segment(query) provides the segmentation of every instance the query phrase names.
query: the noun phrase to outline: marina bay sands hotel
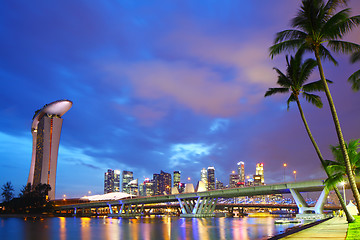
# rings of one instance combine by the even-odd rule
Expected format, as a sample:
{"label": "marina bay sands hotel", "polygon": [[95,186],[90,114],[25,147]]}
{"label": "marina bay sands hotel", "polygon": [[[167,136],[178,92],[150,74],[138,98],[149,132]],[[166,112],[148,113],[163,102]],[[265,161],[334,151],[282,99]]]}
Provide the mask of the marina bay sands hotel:
{"label": "marina bay sands hotel", "polygon": [[46,105],[42,108],[36,111],[33,120],[31,130],[33,138],[33,144],[32,157],[28,181],[32,186],[36,186],[41,183],[51,185],[51,190],[48,194],[49,199],[54,200],[55,198],[55,187],[56,177],[57,161],[60,137],[63,119],[61,118],[72,106],[72,102],[68,100],[59,100]]}

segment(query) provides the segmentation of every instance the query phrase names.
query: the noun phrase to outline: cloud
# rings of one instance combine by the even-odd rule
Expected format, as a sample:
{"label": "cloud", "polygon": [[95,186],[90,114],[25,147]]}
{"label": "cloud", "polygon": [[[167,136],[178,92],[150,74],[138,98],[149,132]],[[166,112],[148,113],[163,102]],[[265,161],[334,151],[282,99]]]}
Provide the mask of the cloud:
{"label": "cloud", "polygon": [[170,167],[184,166],[190,163],[194,164],[199,162],[198,160],[203,157],[206,156],[210,155],[211,151],[214,147],[215,146],[208,146],[202,143],[191,143],[187,144],[175,144],[171,146],[170,153],[171,154],[170,161]]}
{"label": "cloud", "polygon": [[230,120],[226,119],[224,119],[218,118],[220,119],[215,119],[212,124],[210,128],[210,133],[214,133],[220,131],[225,131],[228,127]]}

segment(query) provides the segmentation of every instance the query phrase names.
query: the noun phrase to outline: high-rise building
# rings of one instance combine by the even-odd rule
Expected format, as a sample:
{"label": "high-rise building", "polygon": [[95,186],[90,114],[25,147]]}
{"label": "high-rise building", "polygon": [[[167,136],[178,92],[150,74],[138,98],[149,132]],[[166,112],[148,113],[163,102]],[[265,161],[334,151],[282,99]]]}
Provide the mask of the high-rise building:
{"label": "high-rise building", "polygon": [[109,169],[107,170],[109,171],[105,172],[104,181],[104,193],[119,192],[120,190],[120,171],[118,170],[113,170]]}
{"label": "high-rise building", "polygon": [[162,193],[160,191],[160,174],[155,174],[157,173],[153,174],[153,179],[154,185],[153,187],[154,191],[154,195],[161,195]]}
{"label": "high-rise building", "polygon": [[172,174],[161,171],[160,174],[160,194],[171,194],[171,175]]}
{"label": "high-rise building", "polygon": [[146,178],[144,182],[145,190],[145,196],[154,196],[154,180],[151,180],[147,178],[147,180]]}
{"label": "high-rise building", "polygon": [[129,188],[129,194],[131,194],[137,196],[139,195],[138,188],[138,179],[133,179],[135,180],[132,180],[128,183],[127,188],[128,190]]}
{"label": "high-rise building", "polygon": [[46,105],[42,108],[36,111],[33,120],[31,130],[33,138],[33,144],[32,157],[28,181],[33,187],[37,186],[39,184],[50,184],[51,189],[48,193],[48,198],[54,201],[55,196],[57,161],[60,137],[63,119],[61,118],[72,106],[72,102],[68,100],[59,100]]}
{"label": "high-rise building", "polygon": [[224,187],[224,185],[221,181],[217,180],[216,181],[216,189],[223,189]]}
{"label": "high-rise building", "polygon": [[[256,164],[256,174],[254,174],[260,176],[260,181],[261,185],[262,185],[266,184],[264,182],[264,176],[263,163],[260,163]],[[254,176],[254,181],[255,183],[256,179]]]}
{"label": "high-rise building", "polygon": [[244,186],[245,182],[245,175],[244,166],[244,162],[241,161],[237,163],[238,172],[239,178],[239,182],[243,183]]}
{"label": "high-rise building", "polygon": [[215,168],[213,167],[208,167],[207,172],[208,188],[208,190],[214,190],[216,186],[215,177]]}
{"label": "high-rise building", "polygon": [[130,186],[128,185],[133,179],[133,172],[131,171],[123,171],[122,176],[122,192],[125,192],[130,194]]}
{"label": "high-rise building", "polygon": [[207,170],[204,168],[201,170],[200,179],[205,185],[205,189],[208,189],[208,181]]}
{"label": "high-rise building", "polygon": [[179,171],[174,171],[173,174],[173,187],[176,187],[179,191],[179,186],[180,182],[181,172]]}
{"label": "high-rise building", "polygon": [[232,188],[239,187],[240,185],[240,183],[239,174],[235,173],[235,171],[233,171],[231,175],[230,173],[229,182],[229,187]]}

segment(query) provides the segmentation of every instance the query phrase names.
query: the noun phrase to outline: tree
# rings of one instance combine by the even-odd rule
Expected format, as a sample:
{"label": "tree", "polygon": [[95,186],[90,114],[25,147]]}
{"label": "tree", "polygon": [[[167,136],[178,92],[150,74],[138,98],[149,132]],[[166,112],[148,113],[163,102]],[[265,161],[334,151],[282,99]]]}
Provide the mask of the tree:
{"label": "tree", "polygon": [[[354,91],[358,91],[360,88],[360,70],[359,70],[355,72],[349,77],[348,81],[352,84],[352,88]],[[356,52],[351,56],[351,62],[354,63],[358,61],[360,61],[360,51]]]}
{"label": "tree", "polygon": [[13,198],[14,194],[13,195],[14,189],[11,183],[12,182],[5,182],[7,183],[3,185],[1,189],[2,189],[2,194],[1,194],[5,200],[5,202],[8,202]]}
{"label": "tree", "polygon": [[[346,173],[347,175],[344,159],[341,150],[340,145],[336,146],[330,146],[333,155],[335,160],[325,160],[325,166],[324,164],[325,169],[329,172],[330,176],[328,178],[325,182],[327,186],[332,187],[336,186],[339,183],[345,181]],[[355,140],[351,140],[347,143],[345,143],[351,164],[351,172],[355,175],[360,174],[360,146],[359,139]]]}
{"label": "tree", "polygon": [[360,45],[354,43],[341,40],[345,35],[360,24],[360,15],[350,17],[350,9],[346,8],[336,13],[335,12],[336,8],[344,2],[337,0],[330,0],[325,3],[323,0],[302,0],[301,8],[291,22],[291,25],[294,29],[285,30],[277,33],[274,44],[270,49],[270,56],[273,57],[282,52],[301,48],[314,53],[318,66],[319,71],[331,112],[340,147],[343,155],[349,182],[360,214],[360,194],[357,188],[355,178],[351,171],[351,167],[349,157],[346,150],[345,143],[334,103],[327,83],[322,65],[322,60],[326,59],[331,61],[337,66],[337,62],[333,57],[325,45],[335,52],[346,53],[353,53],[360,50]]}
{"label": "tree", "polygon": [[[299,97],[300,93],[307,101],[320,108],[323,106],[321,99],[318,95],[312,94],[309,92],[319,91],[323,91],[323,86],[321,81],[322,80],[306,84],[305,84],[310,76],[312,72],[317,65],[316,61],[313,59],[307,59],[302,63],[303,50],[301,49],[296,53],[295,57],[290,57],[290,62],[288,56],[286,56],[287,66],[286,74],[282,73],[278,68],[274,68],[278,75],[278,79],[277,84],[281,86],[281,88],[271,88],[265,93],[265,97],[271,96],[271,95],[279,93],[289,93],[290,91],[290,96],[287,101],[287,105],[289,110],[290,103],[296,101],[300,114],[301,118],[303,122],[308,135],[313,145],[321,163],[324,168],[327,175],[330,176],[327,170],[324,166],[324,160],[320,151],[320,150],[315,141],[310,130],[300,103]],[[348,211],[345,203],[339,191],[335,185],[334,189],[339,199],[341,205],[346,215],[348,222],[353,222],[355,220]]]}

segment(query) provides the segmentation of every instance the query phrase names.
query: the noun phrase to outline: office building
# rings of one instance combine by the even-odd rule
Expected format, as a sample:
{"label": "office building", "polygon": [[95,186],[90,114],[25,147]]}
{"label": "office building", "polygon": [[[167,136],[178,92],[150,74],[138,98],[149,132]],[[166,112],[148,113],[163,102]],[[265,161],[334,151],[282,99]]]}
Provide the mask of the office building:
{"label": "office building", "polygon": [[46,105],[42,108],[36,111],[33,120],[31,129],[33,140],[32,156],[28,182],[34,187],[40,184],[50,184],[51,189],[48,193],[48,199],[53,200],[55,199],[56,178],[57,162],[58,152],[63,119],[61,118],[72,106],[72,102],[68,100],[59,100]]}
{"label": "office building", "polygon": [[207,171],[204,167],[201,171],[200,177],[200,181],[201,181],[205,184],[205,188],[208,189],[208,180]]}
{"label": "office building", "polygon": [[230,173],[229,182],[229,188],[235,188],[240,186],[240,182],[239,175],[237,172],[236,174],[234,170],[231,175]]}
{"label": "office building", "polygon": [[154,195],[161,195],[160,190],[160,174],[155,174],[157,173],[153,174],[153,179],[154,185],[153,187],[154,191]]}
{"label": "office building", "polygon": [[174,171],[173,174],[173,187],[176,187],[179,191],[179,186],[180,182],[181,172],[179,171]]}
{"label": "office building", "polygon": [[163,195],[170,194],[171,194],[171,175],[172,174],[161,171],[160,174],[160,194],[165,194]]}
{"label": "office building", "polygon": [[245,182],[245,173],[244,166],[244,162],[241,161],[237,163],[238,172],[239,178],[239,182],[242,182],[244,186]]}
{"label": "office building", "polygon": [[130,189],[129,184],[133,179],[134,181],[133,176],[133,172],[131,171],[123,171],[122,176],[122,192],[125,192],[130,194]]}
{"label": "office building", "polygon": [[109,169],[107,170],[109,171],[105,172],[104,181],[104,194],[114,192],[119,192],[120,190],[120,171],[118,170],[113,170]]}
{"label": "office building", "polygon": [[224,187],[224,185],[221,181],[217,180],[216,181],[216,189],[223,189]]}
{"label": "office building", "polygon": [[[257,164],[256,165],[256,173],[255,175],[260,176],[260,185],[264,185],[265,184],[264,181],[264,176],[263,163],[259,163]],[[254,175],[254,183],[255,181],[256,183],[256,179]]]}
{"label": "office building", "polygon": [[214,190],[216,186],[215,177],[215,168],[213,167],[208,167],[207,172],[208,189],[209,190]]}
{"label": "office building", "polygon": [[132,180],[128,183],[127,188],[128,190],[129,188],[129,194],[137,196],[139,195],[138,188],[138,179],[133,179],[135,180]]}

